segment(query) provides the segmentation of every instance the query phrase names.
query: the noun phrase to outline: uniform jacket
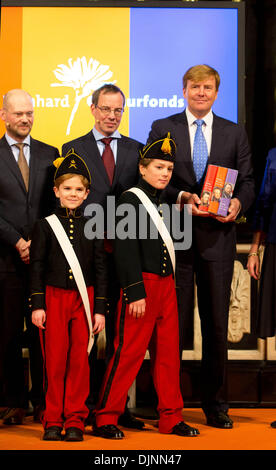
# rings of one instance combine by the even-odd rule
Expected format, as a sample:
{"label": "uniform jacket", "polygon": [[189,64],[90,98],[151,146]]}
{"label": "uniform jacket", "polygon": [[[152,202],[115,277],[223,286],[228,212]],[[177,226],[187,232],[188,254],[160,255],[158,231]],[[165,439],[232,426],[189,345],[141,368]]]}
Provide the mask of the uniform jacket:
{"label": "uniform jacket", "polygon": [[[32,236],[32,241],[30,253],[30,289],[32,310],[40,308],[45,309],[45,292],[46,284],[64,289],[78,289],[70,267],[56,237],[50,226],[46,220],[43,219],[36,222]],[[106,262],[106,255],[103,246],[103,240],[90,240],[85,237],[84,232],[84,227],[87,220],[82,214],[82,210],[78,209],[74,212],[74,215],[70,214],[66,208],[58,208],[55,212],[62,224],[72,244],[80,264],[83,274],[85,282],[87,286],[94,286],[95,306],[95,312],[105,314],[107,281]]]}
{"label": "uniform jacket", "polygon": [[[119,199],[116,211],[116,229],[115,250],[114,252],[118,275],[125,299],[127,303],[146,297],[142,274],[143,272],[147,272],[159,275],[163,277],[171,275],[173,271],[169,253],[166,246],[159,234],[154,238],[150,238],[150,217],[147,213],[138,197],[133,193],[126,190]],[[135,210],[136,219],[135,234],[131,225],[131,237],[121,239],[119,235],[119,224],[121,224],[125,216],[117,215],[122,204],[130,204]],[[153,203],[157,206],[159,214],[162,218],[162,208],[163,196],[162,191],[156,189],[141,178],[136,186],[143,190]],[[142,224],[146,224],[148,228],[148,236],[145,238],[139,237],[139,228]],[[143,210],[138,211],[141,205]]]}

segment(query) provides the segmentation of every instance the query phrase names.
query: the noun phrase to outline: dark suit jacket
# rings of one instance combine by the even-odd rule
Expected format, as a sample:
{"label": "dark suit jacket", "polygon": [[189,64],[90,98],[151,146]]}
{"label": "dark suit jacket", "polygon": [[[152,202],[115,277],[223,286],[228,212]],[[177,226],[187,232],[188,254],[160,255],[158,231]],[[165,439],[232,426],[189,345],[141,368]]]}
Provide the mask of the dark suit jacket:
{"label": "dark suit jacket", "polygon": [[62,153],[63,157],[72,148],[84,159],[91,173],[91,184],[90,193],[83,206],[84,207],[91,203],[97,203],[101,205],[105,208],[106,202],[107,195],[113,195],[116,199],[120,196],[122,192],[134,185],[138,179],[138,170],[139,148],[143,146],[138,142],[130,138],[123,136],[118,140],[117,157],[114,178],[112,186],[110,186],[104,165],[95,139],[91,130],[89,133],[74,140],[66,143],[62,147]]}
{"label": "dark suit jacket", "polygon": [[[250,150],[246,133],[243,127],[225,119],[219,117],[214,114],[212,133],[212,140],[210,154],[208,163],[239,170],[238,177],[233,197],[237,197],[240,200],[243,212],[247,211],[255,199],[254,184]],[[148,143],[170,132],[172,137],[176,142],[177,147],[176,162],[170,186],[168,192],[172,200],[176,201],[179,191],[183,190],[200,195],[202,186],[197,184],[192,162],[190,140],[187,118],[185,111],[153,122]],[[230,259],[234,256],[235,248],[235,223],[224,224],[210,218],[193,217],[193,246],[206,260]]]}
{"label": "dark suit jacket", "polygon": [[53,161],[59,156],[58,149],[31,138],[30,147],[30,165],[29,190],[27,194],[19,168],[5,136],[0,139],[0,272],[14,271],[20,268],[23,264],[14,246],[21,237],[27,240],[30,237],[33,226],[36,220],[45,216],[52,212],[55,204],[55,197],[53,191],[53,180],[54,170]]}

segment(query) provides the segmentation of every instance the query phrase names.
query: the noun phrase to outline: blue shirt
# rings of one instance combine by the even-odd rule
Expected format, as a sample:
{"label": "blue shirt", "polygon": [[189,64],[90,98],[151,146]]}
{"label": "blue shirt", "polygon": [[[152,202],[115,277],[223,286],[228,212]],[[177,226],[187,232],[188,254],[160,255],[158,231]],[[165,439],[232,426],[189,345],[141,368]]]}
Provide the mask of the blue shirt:
{"label": "blue shirt", "polygon": [[[97,143],[98,148],[101,155],[102,156],[105,146],[105,145],[102,141],[101,143],[101,139],[106,138],[106,136],[103,135],[94,127],[92,130],[94,136]],[[111,137],[113,138],[113,139],[110,144],[110,146],[113,152],[114,156],[115,163],[116,163],[117,153],[117,139],[121,138],[121,136],[117,129],[114,133],[107,137]]]}
{"label": "blue shirt", "polygon": [[254,230],[261,230],[267,234],[266,239],[267,243],[276,243],[276,148],[274,148],[269,151],[264,175],[260,191],[256,205],[256,210],[253,223]]}

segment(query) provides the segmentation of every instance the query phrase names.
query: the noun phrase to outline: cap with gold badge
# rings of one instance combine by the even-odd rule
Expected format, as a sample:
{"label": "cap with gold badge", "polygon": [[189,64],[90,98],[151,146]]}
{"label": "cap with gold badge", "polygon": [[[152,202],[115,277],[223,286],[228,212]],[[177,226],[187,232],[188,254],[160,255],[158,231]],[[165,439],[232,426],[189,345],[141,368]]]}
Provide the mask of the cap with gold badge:
{"label": "cap with gold badge", "polygon": [[54,176],[54,181],[61,176],[65,174],[73,174],[85,176],[88,181],[91,185],[91,177],[90,172],[85,162],[82,157],[75,153],[74,149],[72,147],[64,157],[60,157],[56,159],[53,163],[57,169]]}

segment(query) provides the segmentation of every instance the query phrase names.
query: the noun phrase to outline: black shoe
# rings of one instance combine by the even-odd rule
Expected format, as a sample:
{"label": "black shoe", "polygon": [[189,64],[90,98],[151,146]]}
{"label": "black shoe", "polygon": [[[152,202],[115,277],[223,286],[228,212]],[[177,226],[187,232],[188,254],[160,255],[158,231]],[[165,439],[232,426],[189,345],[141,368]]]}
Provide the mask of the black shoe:
{"label": "black shoe", "polygon": [[66,429],[65,434],[65,441],[83,441],[83,431],[80,429],[76,427],[70,427]]}
{"label": "black shoe", "polygon": [[207,416],[207,425],[219,428],[226,429],[232,429],[233,427],[233,422],[231,418],[229,417],[227,413],[220,411],[215,413],[209,414]]}
{"label": "black shoe", "polygon": [[63,429],[57,426],[50,426],[49,428],[45,429],[43,437],[43,440],[52,441],[60,441],[62,440],[62,436],[61,434],[62,430]]}
{"label": "black shoe", "polygon": [[171,434],[175,434],[180,436],[184,436],[191,437],[199,435],[199,430],[188,425],[183,421],[181,421],[173,427]]}
{"label": "black shoe", "polygon": [[3,424],[8,425],[19,425],[23,423],[23,419],[25,415],[26,414],[24,409],[20,408],[8,408],[5,412],[3,418]]}
{"label": "black shoe", "polygon": [[142,430],[144,427],[145,426],[143,421],[141,421],[136,418],[127,410],[119,417],[118,422],[118,424],[124,427],[132,429]]}
{"label": "black shoe", "polygon": [[274,421],[269,425],[273,428],[276,428],[276,421]]}
{"label": "black shoe", "polygon": [[113,425],[102,425],[104,426],[96,427],[93,430],[93,434],[100,437],[108,439],[122,439],[124,436],[124,434],[117,426]]}

